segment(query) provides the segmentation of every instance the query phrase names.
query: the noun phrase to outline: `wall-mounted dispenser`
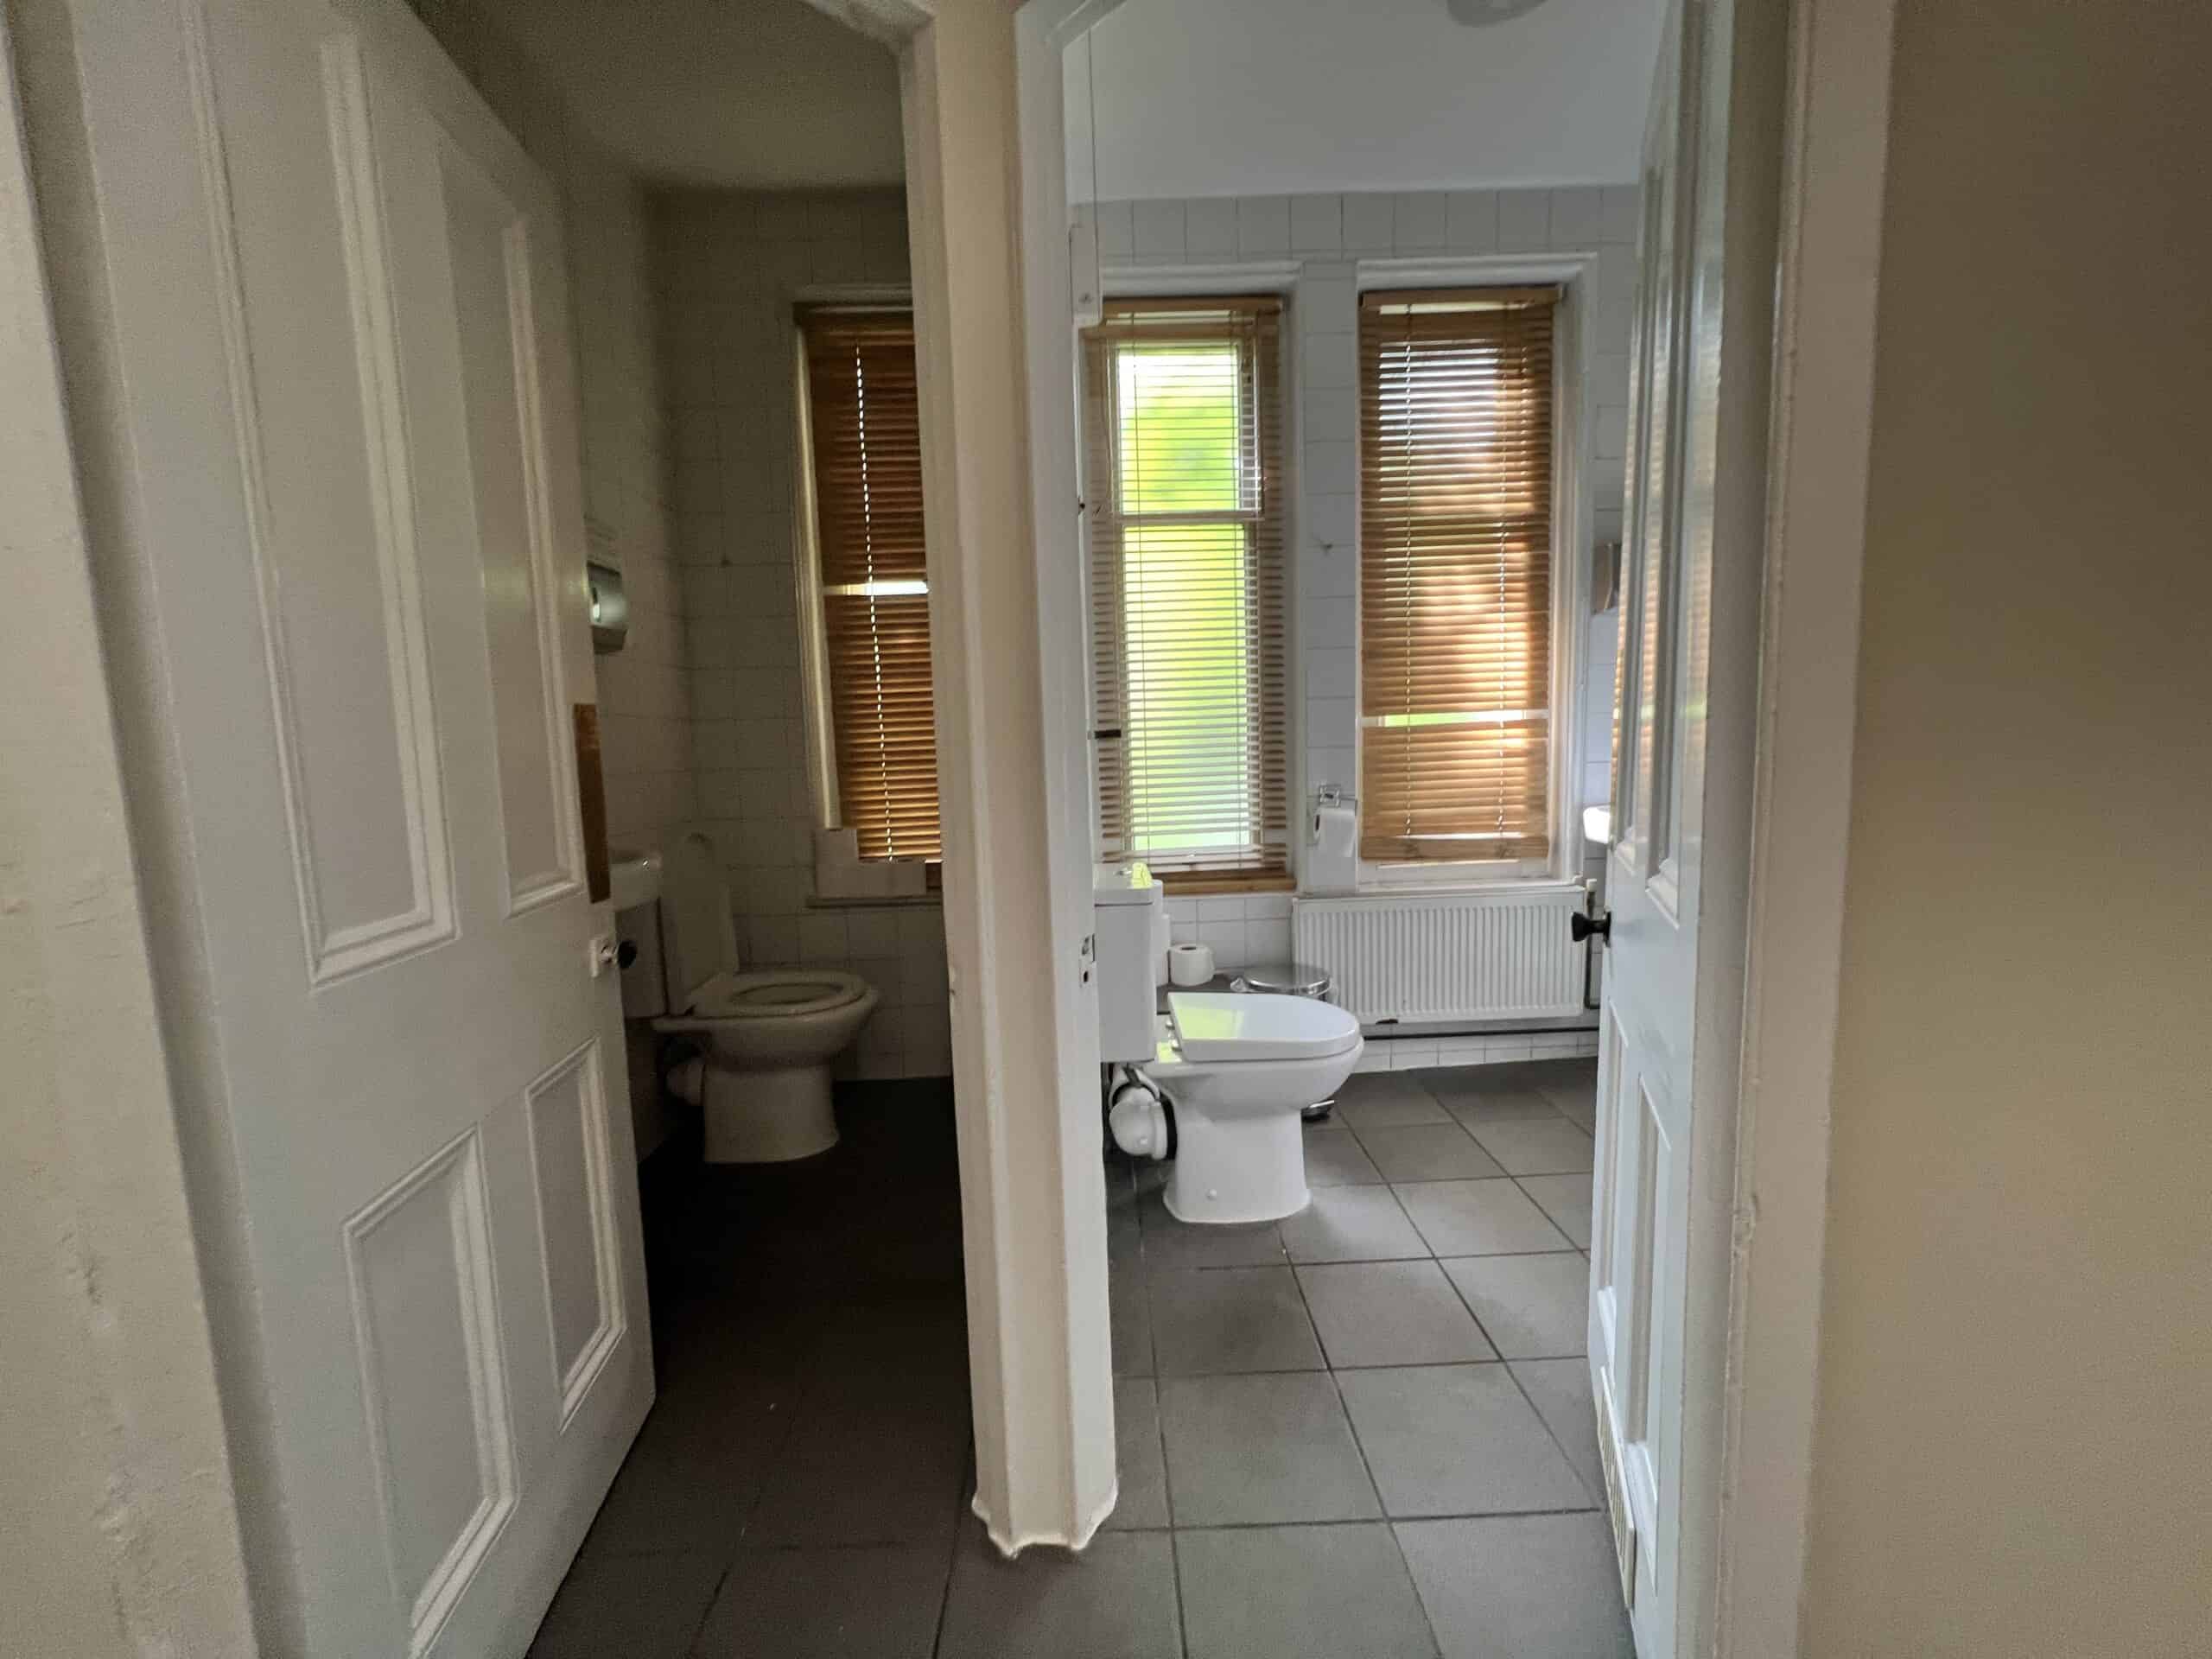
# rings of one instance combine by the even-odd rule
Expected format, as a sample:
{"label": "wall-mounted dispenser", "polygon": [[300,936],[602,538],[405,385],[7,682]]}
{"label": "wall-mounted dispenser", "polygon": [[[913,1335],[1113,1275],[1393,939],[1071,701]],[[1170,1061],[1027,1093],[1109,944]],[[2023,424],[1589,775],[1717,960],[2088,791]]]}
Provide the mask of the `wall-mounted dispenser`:
{"label": "wall-mounted dispenser", "polygon": [[620,651],[626,640],[628,623],[628,609],[621,572],[613,565],[590,561],[587,566],[589,590],[591,630],[594,652],[605,655]]}

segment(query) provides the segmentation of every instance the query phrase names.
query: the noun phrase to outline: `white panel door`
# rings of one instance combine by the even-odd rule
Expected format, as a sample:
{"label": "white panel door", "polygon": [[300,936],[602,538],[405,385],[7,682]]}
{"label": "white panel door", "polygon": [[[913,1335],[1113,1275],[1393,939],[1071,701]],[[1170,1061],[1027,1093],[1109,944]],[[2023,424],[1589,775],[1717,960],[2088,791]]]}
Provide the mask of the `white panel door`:
{"label": "white panel door", "polygon": [[219,1228],[216,1319],[228,1337],[249,1551],[278,1647],[315,1655],[520,1654],[651,1401],[650,1354],[616,975],[592,970],[590,946],[612,918],[588,897],[570,705],[592,701],[575,410],[556,196],[397,0],[66,0],[44,12],[73,29],[85,161],[54,198],[89,266],[60,280],[104,285],[105,316],[79,312],[71,345],[88,495],[135,598],[124,669],[171,775],[146,796],[149,855],[170,871],[177,910],[159,921],[207,1225]]}
{"label": "white panel door", "polygon": [[1608,906],[1611,918],[1601,1020],[1589,1348],[1600,1443],[1625,1592],[1641,1659],[1674,1659],[1680,1629],[1685,1315],[1691,1240],[1693,1069],[1696,1065],[1702,828],[1710,718],[1713,474],[1719,348],[1718,203],[1723,157],[1712,143],[1726,122],[1707,89],[1726,86],[1726,0],[1676,0],[1662,41],[1642,171],[1643,225],[1632,367],[1630,458]]}

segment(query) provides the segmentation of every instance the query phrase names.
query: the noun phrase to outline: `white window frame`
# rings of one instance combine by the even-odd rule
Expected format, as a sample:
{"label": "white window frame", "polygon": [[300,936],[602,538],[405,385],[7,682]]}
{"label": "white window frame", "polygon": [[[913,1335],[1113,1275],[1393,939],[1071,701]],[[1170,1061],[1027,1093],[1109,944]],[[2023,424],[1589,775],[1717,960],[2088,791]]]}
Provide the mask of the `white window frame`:
{"label": "white window frame", "polygon": [[899,896],[870,890],[884,885],[863,874],[871,867],[922,866],[920,859],[860,860],[842,821],[836,758],[836,739],[823,608],[805,336],[798,321],[801,310],[823,307],[909,310],[914,306],[912,289],[901,284],[802,286],[791,293],[784,310],[792,378],[790,412],[794,435],[792,555],[802,687],[801,708],[810,814],[815,834],[816,898],[827,899]]}
{"label": "white window frame", "polygon": [[[1584,860],[1581,828],[1583,741],[1580,696],[1591,561],[1591,430],[1594,410],[1587,379],[1593,364],[1598,257],[1595,251],[1434,258],[1358,260],[1354,266],[1355,302],[1370,292],[1420,289],[1559,285],[1560,294],[1554,326],[1552,615],[1548,857],[1540,861],[1427,861],[1400,864],[1359,860],[1357,888],[1362,893],[1580,881]],[[1358,669],[1355,669],[1354,778],[1363,776],[1364,729],[1357,705]],[[1360,519],[1360,467],[1354,467],[1356,537]],[[1355,648],[1363,637],[1357,621],[1359,584],[1354,583]]]}
{"label": "white window frame", "polygon": [[[1297,310],[1303,263],[1295,259],[1101,267],[1099,291],[1104,302],[1139,299],[1207,299],[1272,294],[1283,299],[1286,315],[1279,335],[1281,385],[1286,391],[1282,432],[1283,463],[1290,482],[1283,495],[1283,616],[1287,707],[1285,716],[1287,815],[1289,830],[1284,891],[1295,891],[1301,855],[1300,823],[1307,794],[1303,687],[1306,670],[1299,599],[1304,483],[1297,458],[1302,455],[1303,394],[1299,357]],[[1090,595],[1091,536],[1087,499],[1079,525],[1082,593]],[[1095,757],[1086,772],[1093,857],[1103,856],[1099,837]],[[1096,707],[1095,667],[1087,649],[1084,655],[1086,709]],[[1081,364],[1081,317],[1077,318],[1077,361]],[[1092,481],[1083,480],[1086,499]]]}

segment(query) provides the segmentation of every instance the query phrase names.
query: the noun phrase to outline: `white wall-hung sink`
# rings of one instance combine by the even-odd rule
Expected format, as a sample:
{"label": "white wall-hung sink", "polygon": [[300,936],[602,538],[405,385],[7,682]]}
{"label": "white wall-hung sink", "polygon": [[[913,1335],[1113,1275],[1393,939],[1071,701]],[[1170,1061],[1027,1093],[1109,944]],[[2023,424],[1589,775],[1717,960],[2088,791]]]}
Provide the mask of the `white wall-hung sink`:
{"label": "white wall-hung sink", "polygon": [[616,911],[626,910],[658,901],[661,889],[662,855],[655,849],[610,849],[610,899]]}
{"label": "white wall-hung sink", "polygon": [[1585,808],[1582,816],[1584,835],[1587,842],[1597,848],[1609,848],[1611,842],[1611,810],[1609,805],[1592,805]]}

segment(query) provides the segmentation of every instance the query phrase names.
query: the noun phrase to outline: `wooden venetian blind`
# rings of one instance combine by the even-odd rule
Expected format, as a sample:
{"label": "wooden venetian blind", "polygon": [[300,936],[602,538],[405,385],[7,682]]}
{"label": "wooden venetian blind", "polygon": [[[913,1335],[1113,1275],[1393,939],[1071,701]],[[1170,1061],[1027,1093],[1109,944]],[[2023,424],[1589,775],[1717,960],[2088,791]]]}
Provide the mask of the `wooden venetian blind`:
{"label": "wooden venetian blind", "polygon": [[1379,861],[1543,859],[1550,849],[1554,288],[1366,294],[1360,317],[1361,855]]}
{"label": "wooden venetian blind", "polygon": [[1281,302],[1262,298],[1148,301],[1115,304],[1084,337],[1084,426],[1098,795],[1103,855],[1146,858],[1165,878],[1287,871],[1287,767]]}
{"label": "wooden venetian blind", "polygon": [[803,313],[820,607],[837,795],[836,821],[855,831],[861,859],[938,859],[941,853],[931,682],[917,375],[912,319],[909,315],[822,310]]}

